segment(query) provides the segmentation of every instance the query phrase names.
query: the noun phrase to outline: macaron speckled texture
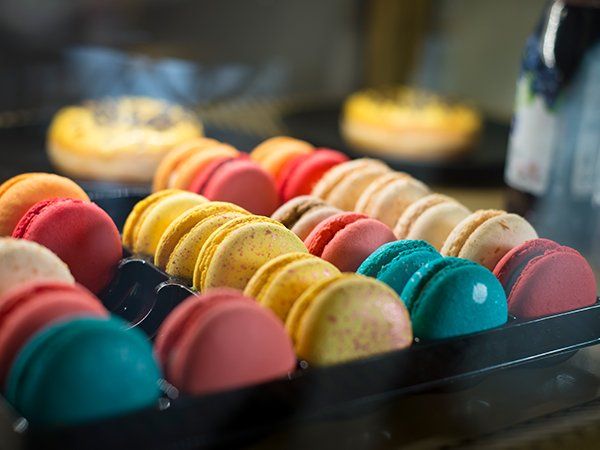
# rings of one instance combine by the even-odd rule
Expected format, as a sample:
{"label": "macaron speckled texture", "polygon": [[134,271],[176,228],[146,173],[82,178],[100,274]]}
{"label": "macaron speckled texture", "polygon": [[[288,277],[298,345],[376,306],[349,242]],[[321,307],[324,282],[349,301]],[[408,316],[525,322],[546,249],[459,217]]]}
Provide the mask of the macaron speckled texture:
{"label": "macaron speckled texture", "polygon": [[410,320],[406,308],[394,291],[384,284],[371,278],[355,274],[340,274],[335,277],[323,280],[309,288],[295,303],[286,321],[286,327],[292,338],[299,358],[303,359],[316,366],[329,365],[362,358],[408,347],[412,342],[412,332]]}
{"label": "macaron speckled texture", "polygon": [[425,340],[439,339],[469,334],[500,326],[507,322],[508,312],[506,296],[501,284],[491,272],[483,266],[462,258],[449,257],[434,260],[415,272],[406,285],[401,295],[410,313],[415,337]]}
{"label": "macaron speckled texture", "polygon": [[22,216],[35,204],[41,201],[56,198],[70,198],[89,201],[87,194],[74,182],[67,178],[52,174],[44,173],[29,173],[16,176],[4,182],[0,187],[0,236],[10,236]]}
{"label": "macaron speckled texture", "polygon": [[535,239],[526,242],[509,251],[496,265],[494,272],[504,287],[508,300],[509,312],[519,318],[529,319],[576,309],[592,305],[596,302],[598,293],[596,281],[592,268],[582,255],[574,249],[547,239]]}
{"label": "macaron speckled texture", "polygon": [[293,252],[307,252],[306,247],[298,237],[280,223],[270,218],[257,216],[249,216],[230,220],[213,232],[204,244],[198,257],[194,273],[193,283],[195,288],[201,291],[216,287],[229,287],[243,290],[254,273],[266,262],[282,254]]}

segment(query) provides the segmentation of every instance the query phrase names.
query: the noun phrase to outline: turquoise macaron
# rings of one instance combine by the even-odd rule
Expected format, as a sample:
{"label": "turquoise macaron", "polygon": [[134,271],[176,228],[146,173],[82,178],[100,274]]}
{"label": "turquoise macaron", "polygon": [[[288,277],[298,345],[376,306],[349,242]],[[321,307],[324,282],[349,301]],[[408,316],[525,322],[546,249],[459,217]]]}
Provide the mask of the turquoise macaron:
{"label": "turquoise macaron", "polygon": [[503,325],[508,319],[508,309],[506,295],[502,286],[496,277],[486,268],[469,260],[453,257],[448,257],[431,261],[415,272],[406,285],[401,295],[410,313],[414,334],[419,339],[426,340],[446,338],[474,333]]}
{"label": "turquoise macaron", "polygon": [[126,328],[127,324],[122,319],[80,318],[49,326],[34,336],[19,353],[9,373],[5,397],[29,422],[42,427],[51,427],[76,424],[125,414],[140,409],[156,405],[160,395],[159,383],[161,372],[154,358],[151,345],[142,333],[137,330]]}
{"label": "turquoise macaron", "polygon": [[369,256],[357,269],[357,273],[375,278],[387,284],[401,295],[406,284],[415,272],[428,263],[441,258],[440,254],[435,248],[425,241],[419,240],[399,240],[382,245]]}

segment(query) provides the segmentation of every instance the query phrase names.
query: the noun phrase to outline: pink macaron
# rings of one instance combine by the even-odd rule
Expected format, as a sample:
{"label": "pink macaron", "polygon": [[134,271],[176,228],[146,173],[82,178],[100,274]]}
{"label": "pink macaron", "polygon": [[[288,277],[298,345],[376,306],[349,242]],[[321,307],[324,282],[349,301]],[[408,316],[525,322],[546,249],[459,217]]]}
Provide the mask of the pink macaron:
{"label": "pink macaron", "polygon": [[255,214],[268,216],[272,214],[279,205],[279,200],[275,182],[272,176],[261,167],[247,157],[241,156],[239,157],[220,157],[211,162],[196,175],[189,186],[189,190],[201,194],[210,200],[231,202]]}
{"label": "pink macaron", "polygon": [[67,264],[76,281],[96,294],[102,291],[112,279],[122,255],[121,239],[117,228],[109,215],[94,203],[74,199],[60,198],[40,202],[32,206],[21,219],[13,231],[12,237],[36,242],[50,249]]}
{"label": "pink macaron", "polygon": [[283,377],[295,369],[296,360],[291,341],[281,321],[269,310],[260,306],[252,299],[235,290],[221,288],[211,290],[200,296],[191,296],[172,311],[159,330],[155,344],[155,352],[169,381],[180,390],[189,394],[201,394],[242,387]]}
{"label": "pink macaron", "polygon": [[0,386],[4,386],[5,381],[13,361],[24,344],[36,333],[47,326],[59,321],[81,316],[94,316],[99,317],[108,316],[108,312],[97,298],[90,292],[81,286],[51,281],[41,281],[22,284],[8,291],[0,297]]}
{"label": "pink macaron", "polygon": [[503,286],[507,295],[509,312],[519,318],[533,318],[572,310],[595,304],[597,297],[597,287],[594,273],[585,258],[573,248],[562,246],[555,242],[547,239],[532,239],[512,249],[499,261],[493,271]]}
{"label": "pink macaron", "polygon": [[277,179],[279,194],[282,202],[286,202],[298,196],[310,194],[315,185],[329,169],[350,159],[344,154],[334,150],[320,148],[311,153],[299,155],[284,165]]}
{"label": "pink macaron", "polygon": [[320,257],[332,263],[342,272],[355,272],[364,260],[383,244],[397,240],[394,233],[388,226],[379,221],[362,214],[349,212],[342,212],[334,215],[319,223],[306,238],[305,244],[310,253]]}

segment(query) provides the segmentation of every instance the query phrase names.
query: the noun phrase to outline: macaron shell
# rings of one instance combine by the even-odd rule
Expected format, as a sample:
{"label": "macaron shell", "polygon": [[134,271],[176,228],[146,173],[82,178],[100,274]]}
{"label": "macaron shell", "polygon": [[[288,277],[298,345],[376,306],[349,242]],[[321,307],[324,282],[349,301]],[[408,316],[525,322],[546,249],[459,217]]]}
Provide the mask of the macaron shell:
{"label": "macaron shell", "polygon": [[144,219],[152,209],[154,205],[162,199],[177,193],[183,192],[185,191],[171,189],[167,189],[154,193],[140,201],[136,204],[128,216],[124,225],[122,235],[122,239],[123,245],[129,249],[132,249],[138,234],[141,223],[143,223]]}
{"label": "macaron shell", "polygon": [[380,175],[391,170],[386,166],[378,166],[374,165],[355,169],[342,178],[330,191],[325,200],[333,206],[337,207],[343,210],[350,211],[354,210],[357,202],[361,195],[371,182],[375,180]]}
{"label": "macaron shell", "polygon": [[218,140],[204,137],[198,137],[186,141],[178,145],[163,158],[156,171],[153,181],[153,193],[168,188],[172,174],[178,169],[179,165],[195,154],[200,152],[205,148],[219,144]]}
{"label": "macaron shell", "polygon": [[291,229],[298,219],[306,212],[320,206],[325,206],[328,204],[322,200],[314,196],[307,195],[303,196],[299,196],[290,200],[279,207],[270,217],[282,223],[286,228]]}
{"label": "macaron shell", "polygon": [[459,257],[468,259],[477,262],[492,271],[500,259],[510,250],[528,240],[534,239],[538,237],[536,232],[530,224],[520,216],[513,214],[506,214],[494,217],[488,220],[477,228],[468,238],[459,253]]}
{"label": "macaron shell", "polygon": [[70,199],[55,199],[41,202],[33,206],[23,217],[15,229],[14,237],[36,242],[53,251],[69,268],[75,280],[93,292],[98,293],[108,285],[112,279],[123,253],[118,229],[108,214],[94,203]]}
{"label": "macaron shell", "polygon": [[75,317],[89,316],[108,317],[108,312],[99,301],[90,293],[82,289],[78,289],[71,285],[67,285],[72,289],[52,289],[45,292],[37,292],[30,296],[18,297],[19,304],[14,304],[14,298],[3,297],[0,302],[0,386],[4,386],[9,370],[17,354],[24,345],[33,335],[49,325],[62,320],[69,320]]}
{"label": "macaron shell", "polygon": [[0,238],[0,295],[20,284],[33,281],[47,281],[51,280],[73,284],[74,280],[66,264],[62,261],[50,250],[34,242],[9,238]]}
{"label": "macaron shell", "polygon": [[240,303],[234,300],[208,311],[195,326],[193,331],[182,336],[179,349],[174,356],[172,371],[180,381],[180,387],[183,391],[195,395],[231,389],[268,381],[282,377],[294,370],[296,362],[292,346],[283,326],[271,312],[251,304]]}
{"label": "macaron shell", "polygon": [[206,183],[202,192],[208,199],[234,203],[254,214],[269,216],[279,207],[279,198],[273,177],[254,162],[247,159],[234,159],[224,163],[217,168]]}
{"label": "macaron shell", "polygon": [[188,158],[172,176],[168,187],[179,189],[187,190],[193,181],[195,176],[216,159],[228,157],[236,157],[239,153],[235,148],[227,144],[220,144],[206,148],[201,152],[195,154]]}
{"label": "macaron shell", "polygon": [[439,251],[443,247],[444,243],[453,229],[463,220],[470,215],[470,211],[464,206],[456,202],[447,202],[432,206],[423,212],[411,225],[407,233],[402,238],[406,239],[423,240],[428,242],[432,245]]}
{"label": "macaron shell", "polygon": [[508,214],[504,211],[500,210],[477,210],[462,221],[452,230],[442,248],[441,253],[446,256],[458,257],[461,250],[465,243],[475,230],[487,221],[494,217]]}
{"label": "macaron shell", "polygon": [[140,224],[138,233],[133,246],[134,253],[150,255],[154,255],[161,237],[170,224],[180,215],[192,208],[208,201],[205,197],[189,192],[179,192],[157,201]]}
{"label": "macaron shell", "polygon": [[306,252],[306,248],[297,236],[278,222],[268,218],[252,217],[235,219],[225,224],[215,231],[205,243],[200,253],[194,275],[194,285],[202,291],[215,287],[230,287],[243,290],[254,273],[266,262],[279,255],[292,252]]}
{"label": "macaron shell", "polygon": [[233,219],[239,218],[248,214],[236,212],[228,212],[206,218],[195,225],[190,232],[182,237],[169,257],[166,267],[166,271],[169,275],[187,280],[192,280],[201,249],[212,233],[224,224]]}
{"label": "macaron shell", "polygon": [[328,170],[335,166],[344,162],[348,161],[348,157],[342,153],[336,151],[325,149],[317,149],[315,152],[300,156],[290,163],[285,166],[280,173],[279,190],[282,201],[287,201],[297,196],[310,194],[316,184]]}
{"label": "macaron shell", "polygon": [[333,167],[324,174],[314,187],[311,193],[314,196],[326,200],[333,188],[344,178],[355,170],[369,167],[374,168],[378,167],[383,168],[388,168],[385,164],[378,160],[367,158],[360,158],[342,163]]}
{"label": "macaron shell", "polygon": [[393,290],[375,280],[357,275],[341,275],[335,282],[331,282],[323,289],[319,291],[300,319],[296,349],[299,357],[315,365],[329,365],[409,347],[412,342],[411,325],[407,310]]}
{"label": "macaron shell", "polygon": [[10,236],[22,216],[35,204],[41,201],[56,198],[72,198],[89,202],[89,198],[82,188],[68,178],[46,173],[30,173],[20,175],[4,182],[0,187],[0,236]]}
{"label": "macaron shell", "polygon": [[367,187],[359,199],[356,206],[356,211],[364,213],[382,222],[391,228],[395,226],[400,216],[409,205],[420,198],[424,197],[429,193],[429,189],[421,182],[409,176],[398,178],[398,174],[392,173],[382,175]]}
{"label": "macaron shell", "polygon": [[[317,257],[307,254],[295,254],[303,257],[296,257],[294,261],[289,261],[281,267],[277,267],[277,261],[280,257],[261,267],[248,284],[245,293],[255,298],[261,305],[270,309],[284,322],[290,310],[295,302],[307,288],[324,279],[328,279],[340,274],[339,270],[331,264]],[[254,279],[258,278],[259,290],[252,286]]]}
{"label": "macaron shell", "polygon": [[342,212],[340,209],[332,206],[323,206],[307,212],[301,216],[291,229],[301,240],[305,240],[319,223],[333,216]]}
{"label": "macaron shell", "polygon": [[155,265],[164,270],[168,263],[170,257],[175,248],[182,238],[191,231],[196,224],[209,217],[229,212],[237,212],[241,214],[248,214],[244,209],[233,204],[224,202],[207,202],[192,208],[188,210],[175,219],[167,228],[161,237],[158,245],[154,260]]}
{"label": "macaron shell", "polygon": [[307,142],[292,138],[280,136],[268,139],[257,146],[250,154],[251,159],[255,161],[259,164],[276,179],[286,163],[297,156],[310,153],[314,150],[313,146]]}
{"label": "macaron shell", "polygon": [[[420,291],[412,291],[416,293],[409,307],[415,336],[421,339],[439,339],[468,334],[502,326],[507,320],[508,312],[505,294],[500,284],[490,271],[476,264],[453,264],[448,259],[456,260],[456,258],[446,258],[431,263],[414,274],[413,279],[420,277],[425,281]],[[410,291],[415,287],[411,278],[401,297],[406,300],[414,296]],[[433,272],[427,275],[427,268]]]}

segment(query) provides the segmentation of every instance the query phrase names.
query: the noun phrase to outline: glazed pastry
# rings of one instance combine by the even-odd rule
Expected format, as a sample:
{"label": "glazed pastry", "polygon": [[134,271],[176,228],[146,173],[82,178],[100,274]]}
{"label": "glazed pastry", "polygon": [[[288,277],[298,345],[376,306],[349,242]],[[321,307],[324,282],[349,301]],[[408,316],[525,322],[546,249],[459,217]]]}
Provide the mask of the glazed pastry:
{"label": "glazed pastry", "polygon": [[296,234],[301,240],[305,240],[312,230],[322,221],[343,211],[335,207],[329,205],[325,202],[317,197],[311,196],[300,196],[290,200],[284,204],[273,213],[272,218],[279,221],[285,226]]}
{"label": "glazed pastry", "polygon": [[52,174],[42,173],[26,173],[11,178],[0,185],[0,236],[10,236],[22,216],[35,204],[41,201],[56,198],[70,198],[89,201],[87,194],[75,183],[67,178]]}
{"label": "glazed pastry", "polygon": [[441,254],[445,256],[455,256],[468,259],[477,262],[492,271],[499,260],[510,250],[528,240],[538,238],[537,233],[529,223],[522,217],[516,214],[510,214],[504,211],[496,210],[480,210],[473,213],[461,221],[450,233],[441,250]]}
{"label": "glazed pastry", "polygon": [[421,182],[407,174],[399,172],[389,172],[381,175],[374,179],[363,192],[356,203],[355,210],[357,212],[365,214],[382,222],[392,228],[395,226],[398,219],[410,204],[430,193],[429,188]]}
{"label": "glazed pastry", "polygon": [[288,253],[273,259],[262,266],[250,280],[244,291],[245,295],[253,298],[262,305],[272,310],[284,322],[290,310],[295,302],[302,293],[320,280],[332,278],[340,273],[336,267],[322,259],[306,253]]}
{"label": "glazed pastry", "polygon": [[509,312],[519,318],[529,319],[559,313],[593,305],[597,300],[597,287],[594,274],[589,264],[581,254],[575,250],[547,239],[532,239],[510,250],[496,265],[494,272],[502,284],[507,295]]}
{"label": "glazed pastry", "polygon": [[349,144],[367,154],[411,160],[426,161],[445,159],[459,155],[472,148],[478,137],[482,125],[480,115],[472,108],[462,104],[450,103],[431,93],[405,87],[369,89],[352,94],[345,102],[340,126],[342,135]]}
{"label": "glazed pastry", "polygon": [[315,366],[324,366],[367,357],[408,347],[412,344],[412,334],[411,323],[405,306],[395,292],[383,283],[371,278],[355,274],[340,274],[332,278],[323,279],[304,292],[294,304],[286,321],[286,328],[292,337],[298,357]]}
{"label": "glazed pastry", "polygon": [[151,181],[162,158],[176,145],[188,140],[202,135],[202,125],[193,114],[179,106],[173,105],[160,100],[141,97],[120,97],[87,102],[79,106],[71,106],[61,109],[54,117],[48,133],[47,149],[49,158],[58,169],[68,175],[79,178],[110,181],[147,183]]}
{"label": "glazed pastry", "polygon": [[394,233],[398,239],[409,239],[424,240],[428,242],[438,250],[440,250],[452,230],[463,220],[470,215],[470,211],[466,207],[449,197],[438,194],[431,194],[415,201],[415,202],[408,206],[398,220],[394,228]]}
{"label": "glazed pastry", "polygon": [[469,334],[497,327],[507,323],[508,313],[506,297],[502,286],[492,273],[484,267],[471,261],[460,258],[449,257],[435,259],[417,270],[407,283],[401,295],[410,313],[415,336],[423,340],[439,339]]}
{"label": "glazed pastry", "polygon": [[305,240],[306,247],[311,254],[318,256],[330,262],[343,272],[354,272],[369,255],[382,245],[396,240],[392,230],[381,222],[358,213],[345,212],[337,214],[326,219],[317,225]]}
{"label": "glazed pastry", "polygon": [[381,175],[390,171],[389,167],[378,160],[364,158],[350,161],[337,165],[324,174],[320,181],[313,188],[312,195],[321,198],[333,206],[346,211],[353,211],[360,197],[371,182]]}
{"label": "glazed pastry", "polygon": [[292,345],[283,325],[271,311],[261,307],[252,299],[244,296],[237,290],[216,289],[199,296],[190,297],[175,308],[160,327],[155,346],[157,357],[163,366],[167,379],[181,391],[192,395],[196,395],[238,388],[284,377],[295,369],[296,360]]}
{"label": "glazed pastry", "polygon": [[71,199],[54,199],[40,202],[32,206],[15,227],[12,237],[36,242],[48,248],[67,264],[76,281],[96,294],[100,293],[112,280],[123,254],[119,232],[116,226],[108,214],[94,203]]}

